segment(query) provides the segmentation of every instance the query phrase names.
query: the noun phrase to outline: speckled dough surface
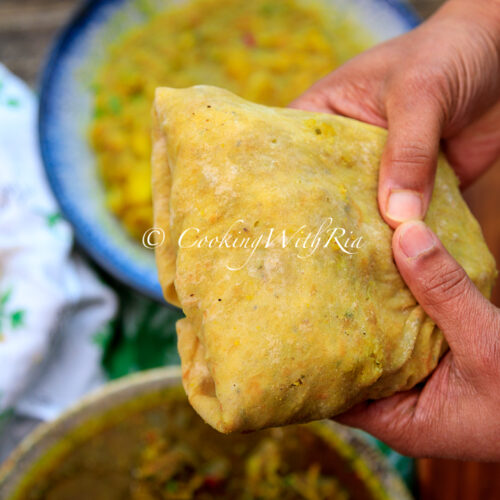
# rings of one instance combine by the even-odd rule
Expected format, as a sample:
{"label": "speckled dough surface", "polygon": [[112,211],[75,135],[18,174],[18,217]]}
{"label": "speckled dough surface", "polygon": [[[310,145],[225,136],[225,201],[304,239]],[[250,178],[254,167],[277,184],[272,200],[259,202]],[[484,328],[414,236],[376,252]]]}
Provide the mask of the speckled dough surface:
{"label": "speckled dough surface", "polygon": [[[376,195],[379,163],[387,131],[343,117],[255,105],[224,90],[203,85],[186,89],[158,88],[154,105],[153,187],[155,226],[164,229],[165,239],[156,251],[159,274],[166,300],[183,308],[186,317],[176,324],[184,385],[192,406],[209,424],[222,432],[245,431],[334,416],[366,398],[379,398],[411,387],[431,373],[446,348],[442,333],[425,314],[404,283],[392,259],[391,244],[392,231],[379,216]],[[439,161],[433,198],[426,220],[486,297],[490,293],[496,270],[478,225],[462,198],[453,172],[442,156]],[[326,241],[336,227],[338,240]],[[330,219],[329,233],[318,231]],[[321,240],[314,251],[314,234]],[[271,232],[274,243],[266,247]],[[283,245],[283,230],[289,239]],[[349,247],[357,238],[358,246]]]}

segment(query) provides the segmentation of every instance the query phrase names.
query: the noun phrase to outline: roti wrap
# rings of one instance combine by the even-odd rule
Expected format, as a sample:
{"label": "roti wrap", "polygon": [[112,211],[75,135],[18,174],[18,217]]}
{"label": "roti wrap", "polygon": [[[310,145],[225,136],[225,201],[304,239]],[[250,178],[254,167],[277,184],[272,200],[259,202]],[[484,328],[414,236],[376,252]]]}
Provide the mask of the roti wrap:
{"label": "roti wrap", "polygon": [[[412,387],[432,371],[447,348],[444,337],[407,288],[394,263],[391,248],[392,229],[381,218],[376,201],[379,164],[388,132],[383,129],[340,116],[264,106],[248,102],[225,90],[207,86],[198,86],[186,89],[157,88],[153,116],[153,191],[155,226],[164,232],[164,242],[156,248],[158,270],[166,301],[182,308],[186,316],[176,324],[185,390],[193,407],[208,423],[221,432],[246,431],[333,416],[366,399],[380,398]],[[461,196],[454,172],[440,155],[432,200],[425,220],[485,296],[489,296],[496,273],[494,260],[487,248],[478,225]]]}

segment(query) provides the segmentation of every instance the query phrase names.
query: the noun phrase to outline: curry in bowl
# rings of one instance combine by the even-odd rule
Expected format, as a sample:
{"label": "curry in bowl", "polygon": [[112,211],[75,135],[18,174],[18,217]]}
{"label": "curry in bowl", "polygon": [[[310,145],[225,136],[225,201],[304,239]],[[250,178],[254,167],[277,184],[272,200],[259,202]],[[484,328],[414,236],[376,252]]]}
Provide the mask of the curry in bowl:
{"label": "curry in bowl", "polygon": [[388,499],[409,500],[409,495],[402,482],[377,452],[363,441],[351,430],[330,422],[322,422],[278,428],[247,434],[222,435],[204,423],[191,407],[180,384],[178,370],[159,369],[126,378],[111,384],[54,423],[47,424],[25,441],[0,472],[0,498],[8,500],[89,500],[242,499],[319,500],[323,499],[354,500]]}
{"label": "curry in bowl", "polygon": [[105,187],[108,207],[122,222],[130,234],[140,239],[148,228],[153,227],[151,194],[150,137],[151,108],[156,86],[187,87],[198,84],[210,84],[225,88],[251,101],[274,106],[285,106],[321,77],[374,43],[368,31],[349,15],[334,8],[335,2],[320,1],[277,0],[192,0],[179,3],[165,2],[151,11],[147,22],[126,31],[113,42],[96,72],[92,87],[94,115],[89,132],[89,139],[96,156],[99,171]]}

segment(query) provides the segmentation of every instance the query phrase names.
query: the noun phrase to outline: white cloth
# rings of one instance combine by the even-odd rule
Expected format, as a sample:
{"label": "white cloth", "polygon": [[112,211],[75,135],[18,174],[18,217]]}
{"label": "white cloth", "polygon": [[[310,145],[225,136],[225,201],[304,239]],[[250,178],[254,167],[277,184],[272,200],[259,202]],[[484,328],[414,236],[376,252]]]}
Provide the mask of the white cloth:
{"label": "white cloth", "polygon": [[82,259],[72,254],[72,231],[67,222],[62,219],[45,177],[38,150],[36,130],[37,98],[29,88],[0,64],[0,412],[10,409],[33,417],[51,419],[105,378],[100,367],[101,350],[96,338],[109,324],[116,311],[116,300],[113,293],[103,285]]}

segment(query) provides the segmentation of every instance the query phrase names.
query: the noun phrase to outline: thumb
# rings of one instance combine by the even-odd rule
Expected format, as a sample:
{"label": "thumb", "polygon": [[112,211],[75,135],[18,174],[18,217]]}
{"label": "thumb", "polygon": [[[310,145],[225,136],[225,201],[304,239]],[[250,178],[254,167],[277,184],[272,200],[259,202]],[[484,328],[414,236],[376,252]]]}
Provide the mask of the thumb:
{"label": "thumb", "polygon": [[432,193],[442,126],[442,114],[438,102],[427,98],[411,98],[412,93],[408,96],[391,98],[387,104],[388,139],[381,159],[378,196],[380,212],[385,221],[394,228],[406,220],[423,219],[427,210]]}
{"label": "thumb", "polygon": [[398,226],[393,236],[393,249],[395,261],[402,276],[417,300],[426,312],[442,330],[456,359],[466,359],[470,366],[470,360],[485,360],[486,353],[491,352],[492,346],[499,347],[498,334],[498,315],[494,306],[485,299],[469,278],[464,270],[447,251],[437,237],[422,221],[411,221]]}

